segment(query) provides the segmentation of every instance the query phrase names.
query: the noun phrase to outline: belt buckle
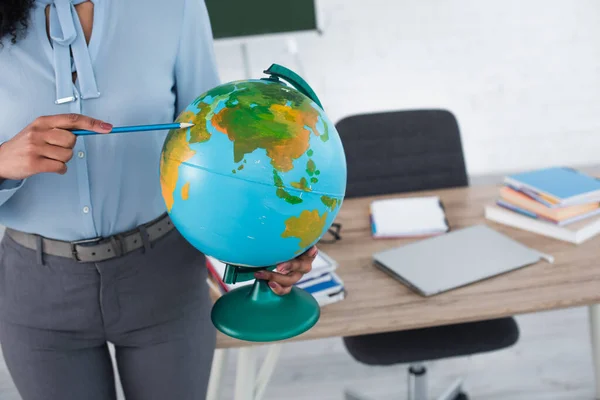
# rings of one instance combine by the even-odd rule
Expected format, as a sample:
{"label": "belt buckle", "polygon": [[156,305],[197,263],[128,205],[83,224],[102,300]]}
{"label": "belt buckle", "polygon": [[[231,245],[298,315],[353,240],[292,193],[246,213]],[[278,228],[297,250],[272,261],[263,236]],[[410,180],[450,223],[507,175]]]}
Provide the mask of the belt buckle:
{"label": "belt buckle", "polygon": [[94,237],[96,238],[84,239],[70,242],[71,253],[74,259],[78,262],[82,262],[79,258],[77,254],[76,246],[78,245],[93,244],[97,244],[103,240],[103,237]]}

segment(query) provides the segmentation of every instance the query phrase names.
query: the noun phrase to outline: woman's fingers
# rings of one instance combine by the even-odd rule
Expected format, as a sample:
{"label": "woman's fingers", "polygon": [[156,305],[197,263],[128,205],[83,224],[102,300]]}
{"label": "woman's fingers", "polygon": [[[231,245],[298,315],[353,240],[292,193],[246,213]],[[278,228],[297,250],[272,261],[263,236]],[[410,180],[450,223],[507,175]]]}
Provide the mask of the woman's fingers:
{"label": "woman's fingers", "polygon": [[279,264],[276,269],[276,272],[272,272],[267,270],[262,270],[255,273],[255,278],[269,281],[269,285],[276,294],[283,295],[289,293],[294,285],[307,273],[312,270],[312,264],[318,252],[317,246],[313,246],[301,255],[289,261]]}
{"label": "woman's fingers", "polygon": [[297,271],[305,274],[311,271],[313,262],[318,252],[317,246],[313,246],[305,252],[292,260],[279,264],[276,269],[279,273],[286,274],[290,272]]}
{"label": "woman's fingers", "polygon": [[283,286],[291,286],[298,282],[298,281],[303,275],[302,273],[295,271],[296,272],[291,272],[287,274],[283,274],[275,272],[267,271],[260,271],[255,274],[258,279],[272,281],[278,283]]}
{"label": "woman's fingers", "polygon": [[269,286],[273,289],[274,292],[281,295],[289,293],[293,285],[297,283],[301,279],[304,274],[297,271],[284,274],[263,270],[254,274],[257,279],[265,280],[269,282]]}

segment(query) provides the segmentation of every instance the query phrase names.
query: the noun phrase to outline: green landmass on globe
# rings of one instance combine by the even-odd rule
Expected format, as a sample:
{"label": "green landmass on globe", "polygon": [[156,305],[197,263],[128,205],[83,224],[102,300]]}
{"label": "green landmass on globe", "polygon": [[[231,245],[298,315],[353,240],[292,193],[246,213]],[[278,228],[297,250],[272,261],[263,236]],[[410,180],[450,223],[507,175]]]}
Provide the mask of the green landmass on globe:
{"label": "green landmass on globe", "polygon": [[[317,128],[320,114],[309,98],[293,90],[285,90],[278,84],[266,84],[249,81],[240,81],[220,86],[212,90],[206,95],[197,98],[193,104],[200,112],[185,111],[177,118],[177,122],[192,122],[194,126],[185,130],[171,130],[167,135],[160,162],[162,192],[168,211],[172,209],[175,199],[181,164],[191,159],[196,153],[190,145],[210,141],[213,134],[207,128],[207,123],[217,132],[227,136],[233,144],[233,162],[236,167],[231,170],[231,174],[239,174],[245,168],[247,155],[259,149],[264,149],[270,162],[274,193],[279,199],[293,205],[304,202],[298,191],[311,192],[311,184],[317,184],[321,172],[312,157],[314,151],[308,146],[311,134],[326,143],[329,139],[328,125],[323,123],[321,131]],[[281,237],[294,237],[300,240],[299,246],[303,248],[318,239],[323,232],[328,212],[332,212],[341,204],[341,199],[323,195],[320,200],[327,208],[322,215],[316,210],[299,209],[299,214],[287,219]],[[289,184],[297,191],[289,190],[280,175],[293,169],[295,160],[304,155],[309,156],[301,179]],[[185,182],[181,187],[180,197],[184,200],[189,198],[190,182]],[[211,101],[205,101],[208,96]]]}

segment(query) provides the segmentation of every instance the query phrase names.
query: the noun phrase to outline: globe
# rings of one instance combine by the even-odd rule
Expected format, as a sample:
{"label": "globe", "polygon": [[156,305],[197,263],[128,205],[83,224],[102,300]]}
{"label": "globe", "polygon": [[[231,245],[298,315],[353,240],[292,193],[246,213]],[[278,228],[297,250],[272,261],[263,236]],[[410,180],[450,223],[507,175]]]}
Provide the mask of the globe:
{"label": "globe", "polygon": [[[191,128],[170,130],[165,140],[160,160],[160,179],[163,197],[172,222],[185,239],[202,252],[232,266],[251,268],[272,268],[279,263],[293,259],[318,242],[332,224],[343,202],[346,184],[346,162],[341,140],[334,126],[325,113],[312,89],[293,72],[275,64],[271,69],[278,72],[269,78],[235,81],[220,85],[198,96],[178,117],[176,122],[194,123]],[[288,77],[292,86],[277,78]]]}

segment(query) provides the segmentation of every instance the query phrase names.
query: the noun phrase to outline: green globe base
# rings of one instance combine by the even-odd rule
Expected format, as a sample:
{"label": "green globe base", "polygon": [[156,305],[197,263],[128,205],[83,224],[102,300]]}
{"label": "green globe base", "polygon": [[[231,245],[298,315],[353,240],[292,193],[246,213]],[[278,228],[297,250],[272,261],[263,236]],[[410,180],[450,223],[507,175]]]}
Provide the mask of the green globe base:
{"label": "green globe base", "polygon": [[264,280],[256,280],[253,284],[234,289],[219,298],[213,307],[211,315],[212,322],[219,331],[231,337],[246,341],[261,342],[269,342],[287,339],[299,335],[313,327],[319,319],[320,313],[319,305],[312,295],[300,288],[293,287],[290,293],[282,296],[275,294]]}

